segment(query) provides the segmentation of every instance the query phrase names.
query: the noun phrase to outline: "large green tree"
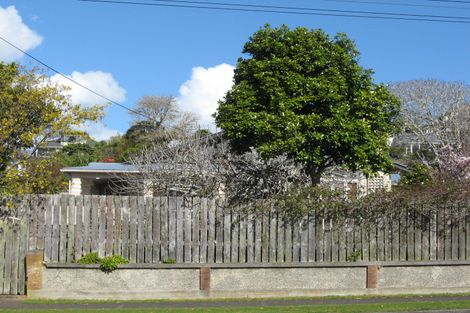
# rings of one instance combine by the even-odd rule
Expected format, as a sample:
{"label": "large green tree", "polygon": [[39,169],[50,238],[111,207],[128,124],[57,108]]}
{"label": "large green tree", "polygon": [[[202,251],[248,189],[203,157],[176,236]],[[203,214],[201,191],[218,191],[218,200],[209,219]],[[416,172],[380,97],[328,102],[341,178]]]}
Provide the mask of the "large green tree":
{"label": "large green tree", "polygon": [[35,157],[35,151],[58,135],[69,135],[86,136],[86,134],[78,128],[86,121],[98,119],[102,113],[102,107],[85,108],[77,104],[72,103],[66,93],[66,87],[52,84],[48,78],[36,69],[28,70],[15,63],[7,64],[0,61],[0,193],[28,193],[56,191],[56,185],[49,188],[47,184],[55,179],[46,179],[46,173],[58,174],[58,171],[53,171],[57,164],[52,164],[53,159],[39,159]]}
{"label": "large green tree", "polygon": [[363,170],[366,174],[389,169],[391,165],[388,150],[388,138],[399,130],[400,103],[383,85],[374,83],[371,70],[365,69],[359,65],[359,53],[353,41],[341,33],[332,38],[322,30],[310,30],[306,28],[289,29],[286,25],[276,28],[265,26],[252,35],[242,50],[248,57],[239,59],[236,67],[233,86],[219,106],[216,116],[216,123],[231,140],[233,148],[237,151],[242,152],[254,147],[265,157],[286,154],[302,165],[314,184],[319,183],[322,172],[331,165],[341,165],[353,170]]}

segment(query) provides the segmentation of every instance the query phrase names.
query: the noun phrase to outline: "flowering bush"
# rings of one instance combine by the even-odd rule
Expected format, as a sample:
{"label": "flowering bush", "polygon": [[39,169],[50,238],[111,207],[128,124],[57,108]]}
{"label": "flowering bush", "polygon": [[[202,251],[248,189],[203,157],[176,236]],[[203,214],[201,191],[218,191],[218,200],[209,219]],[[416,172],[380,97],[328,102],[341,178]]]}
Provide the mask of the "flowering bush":
{"label": "flowering bush", "polygon": [[441,149],[439,160],[439,169],[445,173],[457,179],[470,179],[470,157],[454,151],[454,150],[451,146],[447,145]]}

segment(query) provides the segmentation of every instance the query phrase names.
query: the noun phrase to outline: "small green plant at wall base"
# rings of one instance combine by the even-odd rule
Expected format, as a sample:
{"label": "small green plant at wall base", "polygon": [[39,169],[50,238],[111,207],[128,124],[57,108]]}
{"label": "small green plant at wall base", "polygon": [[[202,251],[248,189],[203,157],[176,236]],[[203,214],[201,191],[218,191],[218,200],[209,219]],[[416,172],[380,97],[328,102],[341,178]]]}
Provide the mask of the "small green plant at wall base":
{"label": "small green plant at wall base", "polygon": [[98,253],[96,252],[92,252],[82,256],[77,262],[77,263],[82,264],[100,264],[102,260],[98,255]]}
{"label": "small green plant at wall base", "polygon": [[346,259],[347,262],[355,262],[359,260],[360,260],[361,256],[361,251],[357,250],[354,250]]}
{"label": "small green plant at wall base", "polygon": [[165,258],[162,262],[162,263],[167,264],[175,264],[176,262],[176,260],[172,258]]}
{"label": "small green plant at wall base", "polygon": [[117,268],[119,264],[127,264],[128,260],[119,255],[114,255],[110,256],[107,256],[102,259],[100,264],[100,268],[103,272],[108,273],[109,273],[113,271]]}
{"label": "small green plant at wall base", "polygon": [[100,264],[100,269],[104,272],[109,273],[115,270],[119,264],[127,264],[128,260],[119,255],[107,256],[103,258],[100,258],[97,252],[94,252],[83,255],[76,263],[83,264]]}

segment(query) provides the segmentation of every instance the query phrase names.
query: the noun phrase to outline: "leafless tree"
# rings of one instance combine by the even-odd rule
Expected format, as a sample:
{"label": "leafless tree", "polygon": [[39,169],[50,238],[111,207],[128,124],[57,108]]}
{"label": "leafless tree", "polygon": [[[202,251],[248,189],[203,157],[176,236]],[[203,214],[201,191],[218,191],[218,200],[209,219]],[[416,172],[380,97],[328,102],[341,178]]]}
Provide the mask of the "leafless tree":
{"label": "leafless tree", "polygon": [[161,137],[163,133],[173,133],[172,136],[180,137],[192,134],[197,130],[197,121],[195,117],[192,113],[180,111],[175,97],[171,96],[144,96],[139,101],[131,114],[134,118],[134,124],[141,122],[149,122],[154,130],[153,132],[155,136]]}
{"label": "leafless tree", "polygon": [[407,130],[411,131],[420,143],[430,148],[437,159],[433,161],[439,161],[440,151],[443,146],[451,146],[456,151],[468,154],[470,153],[470,86],[463,82],[449,82],[434,80],[415,80],[404,82],[391,84],[390,89],[403,103],[403,119]]}
{"label": "leafless tree", "polygon": [[222,162],[226,149],[224,142],[218,142],[217,136],[195,137],[179,137],[169,133],[167,139],[142,150],[131,158],[128,162],[132,170],[125,174],[116,177],[115,188],[120,192],[145,195],[166,195],[170,194],[189,195],[214,196],[221,190],[226,163]]}
{"label": "leafless tree", "polygon": [[303,173],[302,169],[286,156],[264,159],[254,150],[241,155],[232,153],[220,134],[203,137],[175,137],[143,150],[129,160],[130,171],[124,175],[116,176],[115,190],[131,194],[164,195],[171,194],[209,196],[219,196],[226,200],[226,204],[233,206],[247,204],[254,199],[268,199],[278,194],[285,192],[292,186],[299,183],[306,184],[309,178]]}
{"label": "leafless tree", "polygon": [[226,200],[231,205],[243,205],[249,203],[255,199],[260,200],[267,200],[271,199],[275,196],[286,192],[293,186],[308,185],[308,177],[303,171],[301,167],[285,155],[278,156],[268,159],[262,158],[255,149],[250,149],[252,150],[241,155],[233,154],[229,154],[227,164],[229,164],[228,170],[225,174],[225,182]]}

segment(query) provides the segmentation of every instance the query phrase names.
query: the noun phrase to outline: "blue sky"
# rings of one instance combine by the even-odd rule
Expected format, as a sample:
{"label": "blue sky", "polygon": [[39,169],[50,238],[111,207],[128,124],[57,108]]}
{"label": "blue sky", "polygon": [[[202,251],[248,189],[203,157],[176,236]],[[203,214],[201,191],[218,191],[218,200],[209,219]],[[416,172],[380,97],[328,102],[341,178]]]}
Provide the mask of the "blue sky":
{"label": "blue sky", "polygon": [[[238,12],[161,7],[90,3],[73,0],[0,0],[0,35],[25,49],[40,60],[131,108],[143,95],[172,95],[177,97],[182,109],[200,113],[202,127],[209,125],[209,116],[215,108],[217,99],[230,87],[232,67],[240,56],[243,45],[252,33],[267,23],[276,26],[284,24],[294,27],[322,28],[329,33],[344,32],[355,41],[362,54],[361,61],[362,65],[375,71],[375,79],[379,82],[390,82],[424,78],[470,82],[470,24],[461,24],[363,19],[266,13]],[[470,4],[448,3],[435,1],[373,0],[383,4],[337,2],[324,0],[309,1],[295,0],[219,0],[219,2],[352,10],[382,11],[421,14],[463,16],[470,19]],[[126,111],[116,106],[110,106],[102,124],[90,126],[91,133],[99,140],[118,132],[125,132],[131,120]],[[10,54],[5,44],[0,44],[0,59],[19,62],[28,65],[35,64],[24,56]],[[102,101],[73,86],[72,99],[88,104]],[[431,7],[415,7],[384,4],[391,3],[425,5]],[[458,9],[442,8],[444,6],[460,7]]]}

